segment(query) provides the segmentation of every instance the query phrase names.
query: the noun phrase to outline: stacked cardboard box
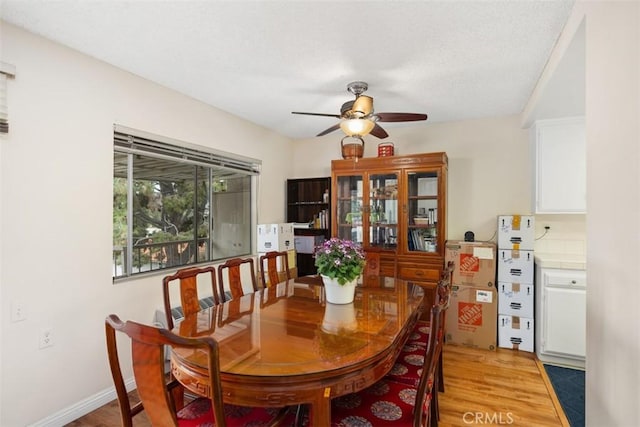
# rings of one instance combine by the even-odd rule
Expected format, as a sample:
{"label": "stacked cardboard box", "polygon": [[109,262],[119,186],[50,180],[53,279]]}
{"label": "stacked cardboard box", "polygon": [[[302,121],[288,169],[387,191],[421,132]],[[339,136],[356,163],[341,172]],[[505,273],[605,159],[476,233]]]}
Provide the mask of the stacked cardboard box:
{"label": "stacked cardboard box", "polygon": [[499,347],[516,349],[534,352],[534,254],[533,254],[535,235],[534,216],[511,215],[498,217],[498,255],[497,259],[498,267],[498,343]]}
{"label": "stacked cardboard box", "polygon": [[446,262],[454,261],[455,267],[452,277],[452,286],[451,303],[446,315],[445,329],[446,333],[446,342],[476,348],[495,350],[496,342],[497,291],[495,286],[496,268],[496,244],[485,242],[446,241]]}
{"label": "stacked cardboard box", "polygon": [[294,249],[294,238],[293,223],[281,223],[279,224],[259,224],[257,227],[257,252],[282,251],[286,251]]}

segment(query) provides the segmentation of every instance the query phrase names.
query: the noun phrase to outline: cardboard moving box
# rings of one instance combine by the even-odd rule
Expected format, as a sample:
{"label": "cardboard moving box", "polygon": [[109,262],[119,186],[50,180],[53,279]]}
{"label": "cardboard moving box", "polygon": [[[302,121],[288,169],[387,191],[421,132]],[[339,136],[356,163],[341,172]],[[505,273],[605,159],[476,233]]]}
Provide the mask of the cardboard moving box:
{"label": "cardboard moving box", "polygon": [[257,227],[257,252],[282,251],[286,251],[294,249],[294,238],[293,223],[281,223],[279,224],[259,224]]}
{"label": "cardboard moving box", "polygon": [[535,216],[507,215],[502,215],[498,217],[498,247],[501,249],[526,250],[533,250],[535,241]]}
{"label": "cardboard moving box", "polygon": [[474,348],[482,348],[495,351],[497,339],[497,292],[495,286],[478,287],[454,284],[452,288],[451,303],[446,313],[445,330],[447,343],[458,344]]}
{"label": "cardboard moving box", "polygon": [[521,283],[527,283],[532,284],[534,276],[534,251],[510,250],[499,249],[497,262],[498,264],[498,277],[500,282]]}
{"label": "cardboard moving box", "polygon": [[534,285],[530,284],[512,283],[498,282],[499,305],[498,303],[499,314],[515,316],[527,318],[533,318],[534,314]]}
{"label": "cardboard moving box", "polygon": [[534,319],[515,316],[504,315],[500,315],[498,320],[499,328],[499,346],[502,348],[514,349],[531,352],[534,352]]}
{"label": "cardboard moving box", "polygon": [[452,284],[484,287],[491,286],[495,283],[496,271],[496,245],[488,242],[470,242],[450,240],[446,242],[445,263],[452,261],[455,263],[452,279]]}

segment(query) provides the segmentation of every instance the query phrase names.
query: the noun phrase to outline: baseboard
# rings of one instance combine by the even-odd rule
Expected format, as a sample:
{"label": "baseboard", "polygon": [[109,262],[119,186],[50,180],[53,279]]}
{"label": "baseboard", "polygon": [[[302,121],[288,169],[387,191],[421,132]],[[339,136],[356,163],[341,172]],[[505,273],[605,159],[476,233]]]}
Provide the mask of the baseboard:
{"label": "baseboard", "polygon": [[[61,410],[37,422],[30,425],[30,427],[61,427],[87,414],[116,399],[116,394],[115,387],[111,387],[106,389]],[[136,388],[135,381],[131,379],[125,382],[128,392]]]}
{"label": "baseboard", "polygon": [[568,419],[566,416],[549,378],[547,373],[543,365],[543,362],[536,358],[535,361],[544,383],[550,396],[557,414],[560,420],[563,427],[571,427]]}

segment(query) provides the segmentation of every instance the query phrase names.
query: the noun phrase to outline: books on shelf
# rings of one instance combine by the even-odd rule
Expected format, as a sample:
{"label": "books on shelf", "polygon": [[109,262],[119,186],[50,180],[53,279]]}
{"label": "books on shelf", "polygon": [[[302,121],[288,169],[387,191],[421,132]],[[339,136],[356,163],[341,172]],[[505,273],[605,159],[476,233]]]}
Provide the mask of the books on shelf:
{"label": "books on shelf", "polygon": [[325,209],[318,212],[318,214],[313,217],[310,222],[300,223],[293,223],[293,228],[300,229],[314,228],[315,229],[329,229],[329,209]]}

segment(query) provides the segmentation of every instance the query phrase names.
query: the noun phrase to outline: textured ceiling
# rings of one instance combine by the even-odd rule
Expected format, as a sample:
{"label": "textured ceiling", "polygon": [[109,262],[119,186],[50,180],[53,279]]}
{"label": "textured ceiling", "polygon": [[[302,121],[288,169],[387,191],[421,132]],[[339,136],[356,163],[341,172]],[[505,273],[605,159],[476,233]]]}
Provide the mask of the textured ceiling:
{"label": "textured ceiling", "polygon": [[[337,122],[334,118],[292,115],[291,110],[338,114],[341,104],[353,98],[346,90],[346,85],[353,80],[366,81],[377,112],[416,112],[430,115],[426,123],[469,119],[520,113],[526,104],[575,1],[273,1],[140,1],[1,0],[1,19],[293,138],[308,138]],[[416,124],[385,123],[384,127],[393,137],[393,127]]]}

